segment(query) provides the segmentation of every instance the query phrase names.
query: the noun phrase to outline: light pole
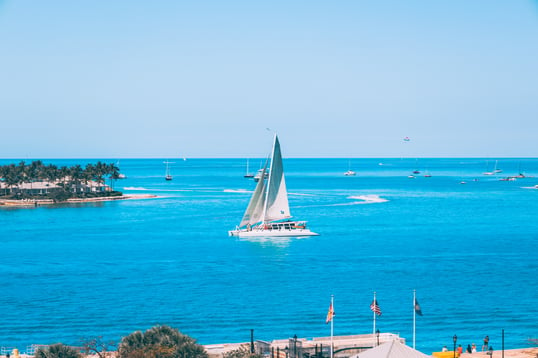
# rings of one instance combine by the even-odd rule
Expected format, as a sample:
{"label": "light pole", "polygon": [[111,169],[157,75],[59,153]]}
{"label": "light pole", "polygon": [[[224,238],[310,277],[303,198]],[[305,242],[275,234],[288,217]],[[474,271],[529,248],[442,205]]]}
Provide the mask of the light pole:
{"label": "light pole", "polygon": [[255,349],[254,351],[254,329],[249,330],[251,331],[251,335],[250,350],[251,353],[254,353]]}
{"label": "light pole", "polygon": [[456,349],[457,335],[454,335],[453,337],[454,351],[453,349],[454,355],[453,353],[454,358],[456,357]]}
{"label": "light pole", "polygon": [[294,348],[294,357],[292,358],[297,358],[297,335],[295,334],[293,338]]}
{"label": "light pole", "polygon": [[378,328],[376,331],[377,342],[377,346],[379,346],[379,338],[380,332]]}

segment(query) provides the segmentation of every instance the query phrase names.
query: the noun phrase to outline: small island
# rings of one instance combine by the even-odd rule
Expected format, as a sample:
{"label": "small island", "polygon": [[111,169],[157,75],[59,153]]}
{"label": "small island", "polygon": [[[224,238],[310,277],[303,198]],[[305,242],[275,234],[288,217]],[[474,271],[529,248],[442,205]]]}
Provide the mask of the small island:
{"label": "small island", "polygon": [[[87,164],[84,168],[80,165],[75,165],[70,167],[64,166],[59,167],[52,164],[45,165],[40,159],[27,164],[23,160],[18,164],[12,164],[0,166],[0,205],[35,205],[61,203],[95,201],[111,200],[131,198],[133,196],[125,196],[122,192],[114,190],[114,184],[116,180],[122,178],[118,167],[114,164],[107,164],[100,161],[94,164]],[[107,178],[110,185],[106,185]]]}

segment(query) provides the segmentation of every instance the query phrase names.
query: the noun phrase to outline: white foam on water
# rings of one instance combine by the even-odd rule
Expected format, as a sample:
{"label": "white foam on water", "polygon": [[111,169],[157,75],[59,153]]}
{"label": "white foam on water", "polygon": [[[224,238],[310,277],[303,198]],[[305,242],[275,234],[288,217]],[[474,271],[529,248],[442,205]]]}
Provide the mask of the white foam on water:
{"label": "white foam on water", "polygon": [[236,193],[251,193],[253,192],[245,189],[224,189],[223,192]]}
{"label": "white foam on water", "polygon": [[382,198],[378,195],[360,195],[358,196],[353,196],[347,197],[350,199],[360,200],[362,201],[357,203],[359,204],[365,204],[378,203],[387,202],[390,200]]}
{"label": "white foam on water", "polygon": [[348,196],[347,199],[351,199],[355,200],[355,201],[343,203],[339,203],[324,205],[320,205],[323,206],[349,206],[353,205],[372,204],[387,202],[390,200],[382,198],[378,195],[360,195],[358,196]]}
{"label": "white foam on water", "polygon": [[316,196],[315,194],[301,193],[288,193],[288,195],[301,196]]}
{"label": "white foam on water", "polygon": [[166,189],[154,188],[134,187],[124,187],[123,190],[136,191],[149,191],[168,192],[191,192],[194,190],[186,189]]}

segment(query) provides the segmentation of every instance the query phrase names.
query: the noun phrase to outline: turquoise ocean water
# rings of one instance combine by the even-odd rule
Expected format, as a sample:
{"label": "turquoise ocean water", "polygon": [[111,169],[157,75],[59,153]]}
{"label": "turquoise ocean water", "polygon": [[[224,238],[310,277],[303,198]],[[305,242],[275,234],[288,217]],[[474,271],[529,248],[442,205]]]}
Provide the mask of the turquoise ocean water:
{"label": "turquoise ocean water", "polygon": [[[203,344],[249,341],[252,328],[257,339],[328,336],[330,332],[325,320],[331,294],[335,294],[335,335],[372,333],[372,313],[369,308],[374,290],[383,313],[376,323],[381,332],[394,332],[412,342],[412,300],[414,288],[424,316],[417,316],[417,349],[429,354],[444,345],[451,346],[454,333],[463,346],[475,342],[479,347],[484,336],[489,334],[494,350],[501,349],[501,329],[505,330],[506,348],[527,347],[529,337],[538,338],[538,188],[538,159],[498,159],[498,167],[504,171],[494,177],[481,174],[493,170],[494,160],[472,158],[462,159],[391,159],[352,159],[349,163],[358,176],[345,177],[349,159],[284,159],[291,211],[299,219],[308,220],[312,230],[321,234],[317,237],[270,240],[229,238],[226,232],[239,223],[255,184],[245,177],[245,159],[200,159],[176,160],[172,167],[173,182],[165,182],[163,159],[121,160],[121,169],[128,177],[115,183],[117,188],[129,194],[158,194],[160,198],[62,206],[18,209],[0,208],[0,346],[15,346],[23,350],[28,345],[60,342],[77,345],[83,337],[103,336],[114,341],[136,330],[144,330],[159,323],[174,326]],[[98,160],[44,160],[46,164],[68,165],[93,163]],[[498,180],[521,171],[534,178],[505,181]],[[416,168],[422,171],[413,180],[407,177]],[[258,160],[250,159],[252,169]],[[433,176],[425,179],[426,170]],[[0,164],[14,162],[1,159]]]}

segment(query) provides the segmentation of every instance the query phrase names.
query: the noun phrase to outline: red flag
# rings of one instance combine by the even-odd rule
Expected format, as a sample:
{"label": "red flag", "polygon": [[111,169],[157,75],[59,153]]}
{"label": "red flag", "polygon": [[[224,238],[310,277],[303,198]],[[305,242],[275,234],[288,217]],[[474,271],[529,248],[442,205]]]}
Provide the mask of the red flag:
{"label": "red flag", "polygon": [[376,299],[374,299],[370,306],[370,308],[373,312],[379,316],[381,316],[382,313],[380,308],[378,304]]}

